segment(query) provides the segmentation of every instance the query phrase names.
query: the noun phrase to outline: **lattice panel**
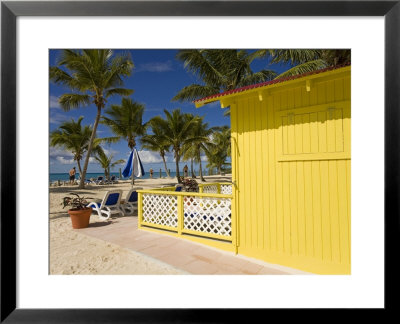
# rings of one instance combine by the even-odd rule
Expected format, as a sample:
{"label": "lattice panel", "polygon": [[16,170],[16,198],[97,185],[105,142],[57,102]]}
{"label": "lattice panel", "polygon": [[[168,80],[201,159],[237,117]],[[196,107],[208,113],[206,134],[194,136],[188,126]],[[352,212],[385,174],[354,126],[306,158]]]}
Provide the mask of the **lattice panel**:
{"label": "lattice panel", "polygon": [[232,194],[232,185],[228,184],[229,185],[223,184],[221,184],[221,194],[230,194],[228,195]]}
{"label": "lattice panel", "polygon": [[218,186],[216,185],[207,185],[203,186],[203,193],[218,193]]}
{"label": "lattice panel", "polygon": [[177,196],[169,195],[143,194],[143,221],[148,223],[173,227],[177,228],[178,221],[178,217]]}
{"label": "lattice panel", "polygon": [[225,198],[199,197],[191,196],[184,196],[184,228],[190,230],[207,233],[231,237],[231,198]]}

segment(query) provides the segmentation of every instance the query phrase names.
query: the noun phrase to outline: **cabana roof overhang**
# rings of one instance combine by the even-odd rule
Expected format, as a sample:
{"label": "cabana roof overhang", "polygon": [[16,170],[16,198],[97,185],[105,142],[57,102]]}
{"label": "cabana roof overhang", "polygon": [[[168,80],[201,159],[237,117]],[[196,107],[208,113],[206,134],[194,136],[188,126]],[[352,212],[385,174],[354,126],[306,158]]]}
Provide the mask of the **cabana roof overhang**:
{"label": "cabana roof overhang", "polygon": [[345,72],[351,69],[351,64],[339,65],[341,66],[330,67],[289,77],[285,77],[261,83],[250,85],[220,93],[200,99],[194,101],[195,107],[199,108],[206,104],[220,100],[221,108],[225,108],[229,106],[231,98],[245,93],[253,92],[258,94],[260,100],[261,102],[263,98],[263,94],[264,90],[267,90],[282,86],[291,85],[295,83],[305,82],[305,85],[308,91],[310,91],[312,79],[321,77],[321,74],[328,75]]}

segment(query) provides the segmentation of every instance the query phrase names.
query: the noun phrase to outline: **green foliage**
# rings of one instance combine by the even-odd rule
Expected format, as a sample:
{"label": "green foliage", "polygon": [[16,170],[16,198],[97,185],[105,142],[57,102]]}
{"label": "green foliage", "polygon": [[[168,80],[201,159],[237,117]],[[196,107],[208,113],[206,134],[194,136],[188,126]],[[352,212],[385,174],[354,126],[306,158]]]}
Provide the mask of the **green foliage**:
{"label": "green foliage", "polygon": [[188,144],[184,146],[183,151],[184,149],[184,160],[191,160],[199,163],[199,167],[200,177],[203,182],[204,180],[202,170],[202,164],[201,157],[202,153],[205,153],[207,149],[207,145],[211,145],[211,138],[213,133],[216,128],[209,128],[208,123],[203,122],[204,117],[199,117],[198,121],[192,128],[192,136],[199,139],[195,141]]}
{"label": "green foliage", "polygon": [[164,109],[165,119],[160,116],[153,117],[149,122],[149,124],[156,133],[160,143],[166,147],[170,147],[174,153],[174,156],[176,164],[176,173],[178,181],[180,183],[179,162],[187,146],[201,140],[207,140],[206,138],[193,135],[193,129],[200,120],[200,117],[185,113],[182,113],[179,108],[173,110],[172,113]]}
{"label": "green foliage", "polygon": [[66,196],[68,197],[63,197],[63,202],[60,204],[63,205],[63,208],[69,206],[73,207],[70,209],[83,210],[81,209],[86,209],[86,205],[88,204],[87,199],[93,199],[91,198],[85,197],[87,198],[81,197],[75,193],[70,193],[70,195],[73,195],[77,197],[72,197]]}
{"label": "green foliage", "polygon": [[83,106],[87,106],[93,103],[98,107],[103,108],[110,96],[119,95],[127,96],[133,93],[133,90],[121,88],[123,84],[123,77],[129,76],[134,65],[129,55],[125,54],[117,56],[113,56],[113,51],[109,49],[103,50],[63,50],[60,55],[57,61],[58,65],[50,67],[50,80],[56,84],[65,85],[73,91],[72,93],[64,94],[60,97],[59,102],[61,106],[65,111]]}
{"label": "green foliage", "polygon": [[186,50],[180,50],[177,55],[177,59],[183,62],[186,69],[197,77],[204,84],[193,84],[183,88],[173,99],[175,101],[191,101],[215,94],[251,84],[273,79],[277,74],[270,70],[264,70],[254,73],[249,65],[255,60],[265,57],[267,51],[257,51],[250,53],[245,50],[223,49],[203,49],[199,50],[191,49]]}
{"label": "green foliage", "polygon": [[169,141],[167,141],[163,135],[163,131],[159,124],[158,124],[152,120],[148,124],[151,128],[153,134],[148,134],[144,135],[141,139],[142,147],[150,150],[159,153],[163,160],[165,171],[168,177],[170,177],[170,174],[167,168],[165,157],[166,153],[170,151],[170,145]]}
{"label": "green foliage", "polygon": [[86,126],[82,127],[81,123],[84,117],[80,116],[77,121],[72,120],[70,121],[66,121],[61,124],[58,129],[51,132],[50,135],[50,146],[56,147],[60,147],[66,150],[71,152],[73,154],[73,158],[78,164],[78,168],[81,175],[82,171],[80,165],[80,161],[83,157],[83,155],[87,152],[92,132],[92,128],[90,126]]}
{"label": "green foliage", "polygon": [[[56,84],[63,85],[69,88],[72,92],[61,95],[59,102],[62,109],[66,111],[83,106],[88,106],[93,103],[97,108],[97,112],[93,127],[91,136],[88,147],[88,152],[81,175],[84,180],[89,160],[96,135],[97,126],[101,116],[101,111],[105,106],[109,97],[117,95],[126,96],[133,94],[133,90],[122,88],[123,84],[123,78],[129,76],[134,66],[129,54],[114,55],[112,49],[96,49],[74,50],[65,49],[61,53],[57,60],[57,66],[50,66],[49,73],[50,80]],[[80,188],[84,188],[84,181],[81,181]]]}
{"label": "green foliage", "polygon": [[214,132],[213,134],[211,143],[207,146],[206,154],[208,161],[207,167],[211,169],[213,168],[217,168],[219,173],[221,174],[223,167],[230,164],[225,161],[231,155],[231,151],[230,138],[231,137],[230,130],[229,126],[218,127],[218,131]]}
{"label": "green foliage", "polygon": [[351,50],[340,50],[318,49],[311,50],[309,49],[282,49],[280,50],[272,50],[271,53],[272,58],[270,63],[290,63],[293,67],[277,76],[276,79],[284,77],[287,77],[305,73],[321,69],[326,67],[349,63],[351,62]]}
{"label": "green foliage", "polygon": [[108,179],[110,176],[110,169],[116,165],[118,164],[125,163],[125,160],[121,159],[113,162],[113,155],[106,155],[106,154],[103,149],[99,146],[96,151],[95,159],[100,165],[104,170],[105,176]]}
{"label": "green foliage", "polygon": [[143,115],[145,108],[142,104],[137,103],[128,98],[123,98],[121,104],[122,105],[113,105],[105,111],[106,116],[102,116],[101,123],[110,127],[111,131],[115,134],[117,139],[123,138],[127,141],[128,145],[131,150],[136,146],[136,137],[144,135],[146,131],[146,126],[143,122]]}

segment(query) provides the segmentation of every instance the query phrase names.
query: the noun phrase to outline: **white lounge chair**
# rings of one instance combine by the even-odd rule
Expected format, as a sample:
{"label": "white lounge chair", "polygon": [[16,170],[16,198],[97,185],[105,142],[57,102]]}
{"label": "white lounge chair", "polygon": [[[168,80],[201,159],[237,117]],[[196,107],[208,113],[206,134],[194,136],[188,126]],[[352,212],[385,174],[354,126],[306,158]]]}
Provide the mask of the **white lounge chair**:
{"label": "white lounge chair", "polygon": [[111,184],[118,183],[118,178],[114,175],[111,176],[111,177],[107,182]]}
{"label": "white lounge chair", "polygon": [[99,176],[95,182],[97,185],[105,184],[105,181],[103,176]]}
{"label": "white lounge chair", "polygon": [[138,197],[137,190],[140,190],[144,188],[139,188],[130,189],[123,204],[121,204],[121,209],[124,211],[125,215],[132,215],[137,208]]}
{"label": "white lounge chair", "polygon": [[121,214],[123,217],[123,211],[121,208],[120,202],[122,194],[122,190],[115,190],[111,191],[107,191],[102,201],[100,202],[90,202],[86,207],[91,207],[97,212],[100,219],[105,220],[109,219],[111,215],[117,214]]}

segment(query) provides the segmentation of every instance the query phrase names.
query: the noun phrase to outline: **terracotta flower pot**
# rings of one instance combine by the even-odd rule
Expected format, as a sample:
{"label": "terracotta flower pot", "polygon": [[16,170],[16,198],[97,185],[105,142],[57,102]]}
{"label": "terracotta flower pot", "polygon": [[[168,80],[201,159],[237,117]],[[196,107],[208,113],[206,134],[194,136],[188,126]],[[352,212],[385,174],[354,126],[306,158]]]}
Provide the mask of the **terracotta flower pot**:
{"label": "terracotta flower pot", "polygon": [[73,229],[77,229],[84,228],[88,227],[91,213],[92,212],[92,208],[90,207],[88,208],[82,209],[76,210],[78,209],[72,209],[67,212],[69,213],[71,220]]}

